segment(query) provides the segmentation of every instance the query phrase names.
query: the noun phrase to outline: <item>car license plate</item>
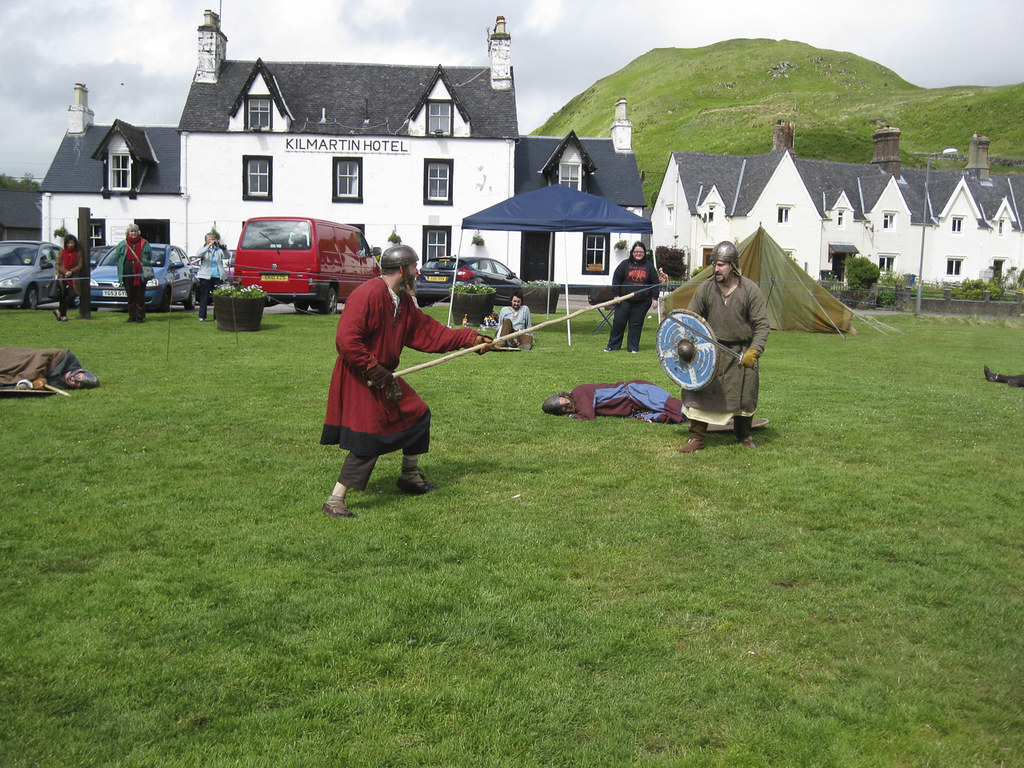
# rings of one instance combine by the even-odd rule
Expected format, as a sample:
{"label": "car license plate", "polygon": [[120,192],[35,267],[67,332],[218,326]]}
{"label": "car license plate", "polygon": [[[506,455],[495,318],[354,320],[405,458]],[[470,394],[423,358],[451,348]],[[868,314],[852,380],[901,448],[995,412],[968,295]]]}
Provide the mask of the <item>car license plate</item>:
{"label": "car license plate", "polygon": [[266,281],[288,281],[288,274],[261,274],[260,276],[261,280]]}
{"label": "car license plate", "polygon": [[447,282],[448,278],[444,276],[429,275],[425,278],[429,282]]}
{"label": "car license plate", "polygon": [[101,295],[104,297],[117,298],[126,298],[126,291],[122,289],[115,289],[111,290],[103,290]]}

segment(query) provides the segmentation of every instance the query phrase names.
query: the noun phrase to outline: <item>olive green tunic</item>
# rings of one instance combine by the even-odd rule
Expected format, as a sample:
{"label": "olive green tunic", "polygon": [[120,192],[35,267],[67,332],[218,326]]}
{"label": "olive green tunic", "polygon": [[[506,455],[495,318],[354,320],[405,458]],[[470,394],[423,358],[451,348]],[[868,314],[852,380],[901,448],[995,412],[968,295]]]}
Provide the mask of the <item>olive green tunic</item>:
{"label": "olive green tunic", "polygon": [[[742,275],[739,284],[727,299],[712,276],[698,287],[687,309],[706,319],[720,343],[742,355],[749,347],[764,353],[770,328],[765,299],[758,285]],[[744,367],[733,357],[719,350],[716,374],[708,385],[697,391],[683,391],[681,398],[685,407],[731,414],[753,414],[757,405],[759,382],[757,368],[749,369]]]}

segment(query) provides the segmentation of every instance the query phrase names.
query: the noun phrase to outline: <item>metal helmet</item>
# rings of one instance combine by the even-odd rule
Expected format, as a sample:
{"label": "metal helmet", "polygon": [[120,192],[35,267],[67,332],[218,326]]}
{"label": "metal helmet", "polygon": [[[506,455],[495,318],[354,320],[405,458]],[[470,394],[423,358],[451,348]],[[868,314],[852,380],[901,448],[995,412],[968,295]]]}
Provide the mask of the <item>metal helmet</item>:
{"label": "metal helmet", "polygon": [[415,250],[410,246],[404,244],[400,244],[388,248],[381,256],[379,264],[382,272],[386,272],[400,269],[407,265],[416,264],[418,260],[418,256]]}
{"label": "metal helmet", "polygon": [[[561,392],[553,395],[546,399],[542,405],[542,409],[546,414],[561,415],[574,412],[575,408],[571,394],[567,392]],[[563,404],[562,398],[565,398],[568,402]]]}
{"label": "metal helmet", "polygon": [[735,244],[730,241],[727,240],[717,243],[712,251],[711,258],[712,263],[719,261],[732,264],[736,273],[741,274],[739,263],[739,254]]}

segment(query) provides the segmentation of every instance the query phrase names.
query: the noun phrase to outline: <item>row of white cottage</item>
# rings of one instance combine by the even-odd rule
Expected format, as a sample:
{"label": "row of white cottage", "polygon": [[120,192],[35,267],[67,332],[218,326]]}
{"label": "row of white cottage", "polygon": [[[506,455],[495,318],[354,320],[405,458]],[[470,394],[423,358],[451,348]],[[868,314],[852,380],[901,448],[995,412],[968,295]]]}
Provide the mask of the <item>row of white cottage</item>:
{"label": "row of white cottage", "polygon": [[[120,241],[129,222],[138,222],[149,241],[174,243],[194,252],[214,225],[228,243],[237,241],[244,220],[258,216],[308,216],[357,225],[373,246],[385,246],[394,235],[415,246],[424,258],[452,253],[498,258],[527,280],[552,279],[577,285],[604,285],[627,252],[614,246],[634,233],[602,232],[569,234],[482,232],[479,245],[460,227],[463,218],[518,194],[559,182],[599,196],[641,215],[646,207],[624,98],[617,102],[609,138],[523,136],[519,135],[509,33],[500,15],[487,39],[488,66],[430,67],[308,62],[237,61],[228,59],[218,14],[207,10],[198,31],[198,64],[178,126],[140,126],[118,119],[109,125],[95,125],[85,86],[77,83],[66,133],[41,187],[43,233],[74,226],[81,208],[90,209],[89,240],[95,246]],[[716,241],[741,239],[761,225],[808,271],[842,273],[843,260],[855,252],[870,257],[884,268],[915,275],[925,201],[925,170],[899,168],[898,129],[876,131],[875,159],[866,165],[800,159],[792,154],[792,126],[779,123],[772,152],[750,157],[674,152],[653,210],[651,245],[685,249],[692,266],[701,264]],[[967,172],[930,171],[925,280],[955,280],[1022,267],[1022,237],[1017,201],[1024,192],[1024,179],[989,174],[986,139],[975,136]]]}
{"label": "row of white cottage", "polygon": [[991,175],[987,136],[970,137],[965,170],[901,168],[899,152],[900,129],[887,126],[874,132],[874,158],[865,164],[803,159],[793,155],[793,125],[777,123],[771,152],[753,156],[732,156],[673,151],[652,215],[654,243],[684,249],[696,265],[704,264],[714,242],[742,239],[761,226],[810,274],[842,277],[845,260],[854,254],[868,257],[882,269],[917,277],[924,247],[923,278],[930,282],[957,282],[966,278],[1020,275],[1024,250],[1019,203],[1024,203],[1024,176]]}

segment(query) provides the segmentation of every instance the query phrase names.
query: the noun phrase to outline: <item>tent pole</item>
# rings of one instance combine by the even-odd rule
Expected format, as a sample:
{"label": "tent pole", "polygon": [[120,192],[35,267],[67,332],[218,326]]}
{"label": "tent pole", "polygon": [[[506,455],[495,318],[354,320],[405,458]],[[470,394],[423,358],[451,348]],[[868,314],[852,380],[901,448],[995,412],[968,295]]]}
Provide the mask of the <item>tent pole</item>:
{"label": "tent pole", "polygon": [[465,230],[460,228],[460,239],[459,248],[455,255],[455,262],[451,288],[449,298],[448,317],[447,326],[452,328],[452,314],[454,295],[454,291],[456,280],[456,276],[458,272],[458,253],[461,253],[464,237]]}
{"label": "tent pole", "polygon": [[569,295],[569,277],[568,266],[567,247],[565,241],[567,233],[562,231],[562,247],[564,258],[565,300],[566,300],[566,316],[567,342],[569,347],[572,347],[571,326],[571,322],[568,322],[568,318],[571,317],[570,311],[571,309]]}

